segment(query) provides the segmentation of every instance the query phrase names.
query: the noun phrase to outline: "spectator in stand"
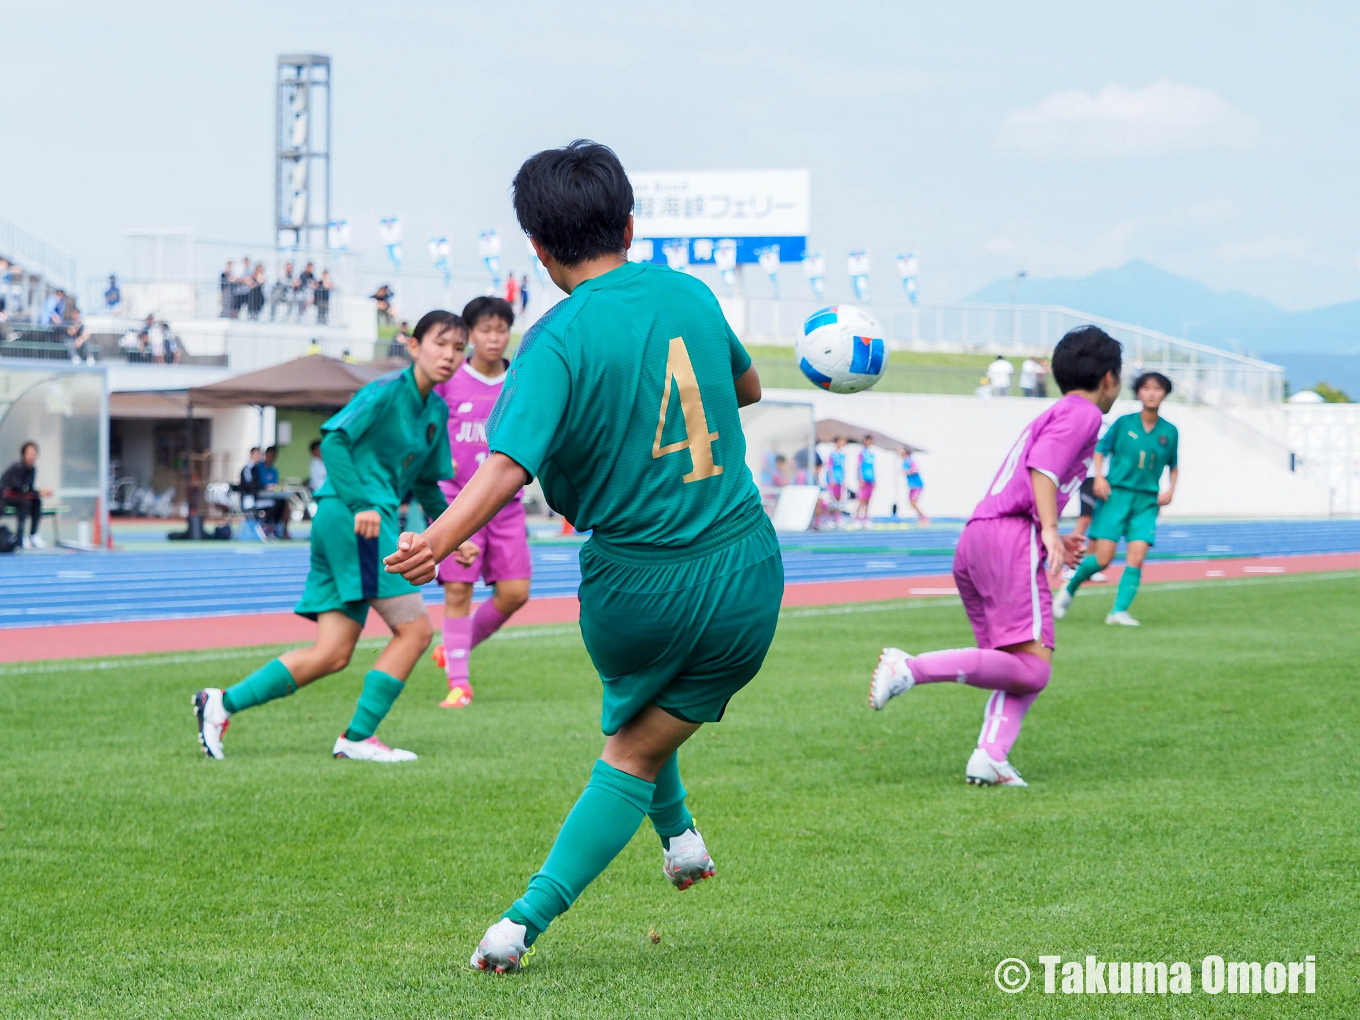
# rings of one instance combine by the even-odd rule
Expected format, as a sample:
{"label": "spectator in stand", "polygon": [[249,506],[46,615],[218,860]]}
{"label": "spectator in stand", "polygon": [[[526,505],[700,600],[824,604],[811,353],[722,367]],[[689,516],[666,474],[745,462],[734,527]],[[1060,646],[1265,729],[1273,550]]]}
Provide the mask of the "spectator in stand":
{"label": "spectator in stand", "polygon": [[522,315],[526,312],[529,301],[529,279],[527,275],[521,276],[519,292],[520,298],[520,314]]}
{"label": "spectator in stand", "polygon": [[66,329],[68,350],[73,363],[94,364],[93,347],[88,330],[82,320],[81,313],[77,309],[72,312],[72,318]]}
{"label": "spectator in stand", "polygon": [[507,279],[505,294],[505,298],[512,310],[516,305],[518,301],[519,288],[518,281],[514,274],[510,272]]}
{"label": "spectator in stand", "polygon": [[164,348],[163,363],[167,364],[178,365],[181,361],[184,351],[183,343],[173,332],[169,323],[161,322],[159,327]]}
{"label": "spectator in stand", "polygon": [[246,283],[246,307],[249,318],[253,321],[258,321],[260,314],[264,307],[266,300],[266,277],[263,263],[258,263]]}
{"label": "spectator in stand", "polygon": [[320,279],[316,282],[314,297],[317,313],[317,324],[325,325],[328,321],[330,294],[334,287],[328,270],[323,270]]}
{"label": "spectator in stand", "polygon": [[1022,363],[1020,371],[1019,384],[1022,394],[1026,397],[1034,397],[1036,393],[1038,375],[1042,367],[1038,361],[1031,356],[1027,356]]}
{"label": "spectator in stand", "polygon": [[110,274],[108,278],[108,286],[104,293],[105,307],[108,311],[115,312],[121,308],[122,302],[121,290],[119,288],[115,274]]}
{"label": "spectator in stand", "polygon": [[62,289],[58,288],[48,297],[44,305],[42,313],[41,324],[48,326],[60,326],[64,322],[67,303],[66,292]]}
{"label": "spectator in stand", "polygon": [[392,339],[388,343],[387,357],[409,360],[409,341],[411,337],[408,323],[403,321]]}
{"label": "spectator in stand", "polygon": [[298,282],[300,295],[303,299],[299,309],[299,318],[301,315],[301,310],[311,305],[317,280],[314,263],[308,261],[299,277]]}
{"label": "spectator in stand", "polygon": [[147,314],[142,328],[137,333],[139,361],[147,362],[155,360],[158,348],[163,358],[163,339],[160,332],[157,328],[153,314]]}
{"label": "spectator in stand", "polygon": [[308,487],[313,496],[325,482],[327,475],[327,470],[321,455],[321,440],[313,440],[309,448],[311,457],[309,466]]}
{"label": "spectator in stand", "polygon": [[396,293],[388,284],[382,284],[370,297],[376,304],[379,325],[386,326],[391,325],[396,314],[393,302]]}
{"label": "spectator in stand", "polygon": [[239,317],[242,309],[246,306],[250,284],[254,274],[254,269],[251,258],[243,256],[241,275],[233,281],[233,304],[234,312],[233,317]]}
{"label": "spectator in stand", "polygon": [[308,355],[319,355],[323,353],[321,346],[317,338],[312,338],[305,353]]}
{"label": "spectator in stand", "polygon": [[235,286],[236,280],[233,262],[228,261],[219,277],[219,283],[221,302],[220,317],[235,317]]}
{"label": "spectator in stand", "polygon": [[1008,396],[1014,370],[1014,366],[1003,355],[998,355],[994,361],[989,365],[986,373],[992,396]]}
{"label": "spectator in stand", "polygon": [[[42,499],[53,496],[52,489],[36,489],[36,462],[38,455],[38,445],[30,440],[22,444],[20,460],[9,466],[0,477],[0,518],[10,505],[14,507],[16,518],[16,535],[24,549],[44,548],[45,544],[38,532],[42,514]],[[26,517],[29,523],[29,535],[24,535],[24,524]]]}
{"label": "spectator in stand", "polygon": [[293,293],[295,286],[293,264],[291,260],[284,263],[282,273],[270,289],[270,321],[276,321],[279,307],[283,306],[285,319],[290,313],[293,302]]}

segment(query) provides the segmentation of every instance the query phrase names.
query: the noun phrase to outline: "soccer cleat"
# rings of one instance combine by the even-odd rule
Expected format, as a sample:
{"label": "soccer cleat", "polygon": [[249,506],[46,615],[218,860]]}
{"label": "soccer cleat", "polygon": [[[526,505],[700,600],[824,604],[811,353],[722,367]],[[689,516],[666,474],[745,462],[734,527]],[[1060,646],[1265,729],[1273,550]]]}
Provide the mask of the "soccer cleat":
{"label": "soccer cleat", "polygon": [[692,828],[679,835],[670,838],[668,847],[664,852],[663,870],[668,880],[681,892],[698,882],[715,876],[716,872],[714,864],[706,849],[702,836]]}
{"label": "soccer cleat", "polygon": [[1140,622],[1134,618],[1125,610],[1112,612],[1106,616],[1105,623],[1108,625],[1118,625],[1132,627],[1140,626]]}
{"label": "soccer cleat", "polygon": [[1098,571],[1092,575],[1089,580],[1094,583],[1102,583],[1108,580],[1107,575],[1102,571]]}
{"label": "soccer cleat", "polygon": [[374,735],[362,741],[352,741],[345,738],[343,734],[337,740],[333,749],[333,757],[353,760],[386,763],[412,761],[417,760],[417,755],[407,750],[392,748],[386,745]]}
{"label": "soccer cleat", "polygon": [[442,670],[446,670],[446,656],[445,647],[442,643],[435,646],[431,653],[431,657],[434,663]]}
{"label": "soccer cleat", "polygon": [[912,656],[898,648],[883,648],[879,661],[873,672],[868,700],[871,708],[877,711],[883,709],[889,700],[907,692],[914,685],[915,681],[909,667]]}
{"label": "soccer cleat", "polygon": [[462,708],[471,705],[473,698],[473,693],[470,686],[452,686],[448,694],[440,704],[440,708]]}
{"label": "soccer cleat", "polygon": [[525,943],[528,928],[507,918],[502,918],[489,928],[470,959],[470,966],[480,970],[498,973],[522,969],[525,964],[525,957],[531,952]]}
{"label": "soccer cleat", "polygon": [[1063,619],[1067,614],[1068,610],[1072,603],[1074,597],[1064,586],[1059,588],[1053,599],[1052,614],[1055,620]]}
{"label": "soccer cleat", "polygon": [[222,689],[209,688],[200,690],[193,696],[192,703],[198,724],[200,743],[205,754],[212,759],[224,759],[222,738],[229,725],[231,715],[224,707]]}
{"label": "soccer cleat", "polygon": [[966,767],[965,779],[968,784],[983,786],[997,785],[1026,787],[1027,783],[1023,780],[1016,769],[1005,760],[998,762],[994,760],[981,748],[977,746],[971,754]]}

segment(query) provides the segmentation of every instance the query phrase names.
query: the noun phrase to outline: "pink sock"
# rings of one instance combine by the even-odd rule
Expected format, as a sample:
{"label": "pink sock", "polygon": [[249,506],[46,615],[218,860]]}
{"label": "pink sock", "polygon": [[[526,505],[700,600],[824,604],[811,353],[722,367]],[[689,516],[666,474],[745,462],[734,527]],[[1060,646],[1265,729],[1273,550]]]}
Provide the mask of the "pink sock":
{"label": "pink sock", "polygon": [[1036,694],[1046,686],[1051,672],[1051,666],[1039,657],[1026,653],[1014,653],[991,649],[964,648],[931,652],[913,658],[909,664],[916,683],[956,682],[1015,695]]}
{"label": "pink sock", "polygon": [[1002,690],[995,690],[988,700],[984,714],[984,721],[977,744],[995,761],[1005,761],[1019,733],[1024,716],[1041,691],[1025,694],[1009,694]]}
{"label": "pink sock", "polygon": [[471,618],[470,647],[474,648],[496,632],[506,621],[509,617],[501,612],[495,605],[494,600],[488,600],[479,606]]}
{"label": "pink sock", "polygon": [[461,687],[470,689],[468,660],[471,643],[472,621],[471,617],[445,617],[442,626],[445,650],[446,668],[450,688]]}

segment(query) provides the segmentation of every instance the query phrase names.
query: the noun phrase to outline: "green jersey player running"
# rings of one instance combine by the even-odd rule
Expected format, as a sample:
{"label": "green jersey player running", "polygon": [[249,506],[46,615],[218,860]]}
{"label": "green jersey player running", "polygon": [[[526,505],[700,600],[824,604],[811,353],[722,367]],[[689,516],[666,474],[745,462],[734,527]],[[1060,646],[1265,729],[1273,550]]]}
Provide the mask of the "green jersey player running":
{"label": "green jersey player running", "polygon": [[542,867],[524,893],[488,931],[472,955],[472,966],[497,972],[521,968],[529,946],[616,857],[648,817],[662,842],[665,875],[680,890],[714,874],[714,865],[685,803],[676,750],[704,724],[720,721],[730,698],[758,673],[775,632],[784,583],[778,543],[747,465],[739,409],[762,395],[757,374],[706,284],[663,267],[626,261],[633,233],[631,186],[614,152],[594,142],[580,141],[527,159],[513,182],[516,216],[554,282],[568,295],[525,334],[487,427],[490,455],[440,518],[421,535],[404,534],[386,564],[415,584],[432,579],[438,561],[485,525],[535,475],[550,505],[591,537],[581,550],[580,624],[583,640],[603,683],[604,748]]}
{"label": "green jersey player running", "polygon": [[[1136,627],[1140,624],[1128,611],[1140,584],[1142,567],[1149,548],[1155,544],[1158,509],[1171,503],[1178,480],[1178,430],[1160,415],[1160,406],[1172,390],[1171,380],[1159,372],[1146,372],[1135,378],[1133,390],[1143,406],[1139,413],[1120,416],[1100,438],[1094,456],[1094,496],[1100,501],[1089,530],[1094,551],[1083,560],[1066,586],[1058,592],[1053,605],[1054,618],[1063,619],[1080,585],[1111,563],[1119,540],[1127,538],[1126,565],[1120,579],[1114,605],[1105,623]],[[1161,491],[1161,476],[1169,468],[1169,487]]]}
{"label": "green jersey player running", "polygon": [[[381,556],[397,548],[397,516],[403,496],[412,491],[431,518],[448,507],[437,481],[453,477],[447,426],[448,408],[432,387],[448,380],[462,362],[468,333],[459,315],[435,310],[421,318],[407,344],[412,366],[384,376],[362,388],[346,406],[322,426],[321,454],[328,477],[316,494],[318,507],[310,536],[310,565],[304,592],[294,611],[318,623],[315,643],[283,654],[228,689],[207,688],[192,697],[202,748],[209,758],[223,758],[223,736],[234,714],[296,692],[299,687],[347,667],[372,606],[394,635],[368,671],[353,718],[334,744],[333,757],[380,762],[414,761],[414,753],[385,745],[374,733],[403,688],[407,677],[431,640],[432,628],[420,592],[409,583],[380,569]],[[476,545],[469,545],[456,553],[464,563],[476,558]]]}

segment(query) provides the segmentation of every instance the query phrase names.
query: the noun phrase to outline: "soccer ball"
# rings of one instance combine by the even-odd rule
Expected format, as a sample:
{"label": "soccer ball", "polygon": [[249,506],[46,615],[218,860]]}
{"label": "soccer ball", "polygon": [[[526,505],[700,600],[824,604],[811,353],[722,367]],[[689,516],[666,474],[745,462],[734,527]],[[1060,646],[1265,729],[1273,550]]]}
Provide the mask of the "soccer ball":
{"label": "soccer ball", "polygon": [[795,357],[803,374],[815,385],[835,393],[855,393],[870,388],[880,379],[888,359],[887,348],[878,323],[863,310],[849,305],[840,305],[821,309],[809,316],[804,325],[804,335],[795,343]]}

